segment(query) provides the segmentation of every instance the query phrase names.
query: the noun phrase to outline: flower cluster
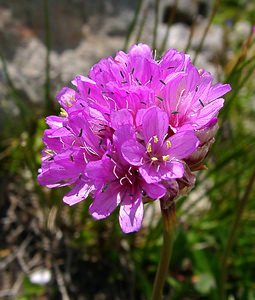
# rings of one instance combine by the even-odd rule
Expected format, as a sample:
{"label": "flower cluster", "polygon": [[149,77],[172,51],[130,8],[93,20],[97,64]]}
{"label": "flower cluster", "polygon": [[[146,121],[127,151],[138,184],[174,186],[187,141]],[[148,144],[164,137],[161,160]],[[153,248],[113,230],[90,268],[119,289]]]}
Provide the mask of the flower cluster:
{"label": "flower cluster", "polygon": [[139,231],[143,217],[143,203],[149,199],[153,200],[158,199],[172,200],[183,191],[194,184],[195,177],[192,171],[199,169],[211,143],[217,128],[217,115],[225,100],[219,98],[230,90],[230,85],[218,83],[213,85],[213,77],[203,69],[197,70],[191,62],[189,56],[172,49],[168,50],[159,61],[154,60],[151,49],[145,44],[133,45],[128,53],[118,52],[115,58],[110,57],[102,60],[91,68],[88,77],[77,75],[72,82],[74,89],[64,87],[57,96],[61,108],[60,116],[51,116],[46,118],[49,129],[45,130],[43,141],[46,147],[43,151],[42,164],[38,178],[40,184],[50,188],[71,185],[72,189],[63,199],[65,203],[72,205],[86,199],[90,193],[94,199],[89,209],[91,215],[96,219],[107,218],[119,205],[119,223],[124,233]]}

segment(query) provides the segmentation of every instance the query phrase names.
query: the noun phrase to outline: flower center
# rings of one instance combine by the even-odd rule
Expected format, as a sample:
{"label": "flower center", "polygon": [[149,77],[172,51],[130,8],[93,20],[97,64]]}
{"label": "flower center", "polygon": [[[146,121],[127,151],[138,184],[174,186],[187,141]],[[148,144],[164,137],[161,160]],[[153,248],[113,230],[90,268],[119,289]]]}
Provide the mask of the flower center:
{"label": "flower center", "polygon": [[[170,159],[170,155],[169,154],[161,153],[164,151],[162,151],[164,147],[158,147],[154,148],[152,144],[156,144],[160,141],[159,140],[157,135],[152,136],[147,144],[146,151],[150,162],[157,165],[162,162],[166,162]],[[166,140],[165,143],[166,147],[169,148],[172,146],[170,140]]]}
{"label": "flower center", "polygon": [[131,167],[129,167],[129,168],[121,177],[120,175],[119,181],[121,185],[131,185],[135,184],[136,180],[137,182],[138,176],[138,171],[135,169]]}

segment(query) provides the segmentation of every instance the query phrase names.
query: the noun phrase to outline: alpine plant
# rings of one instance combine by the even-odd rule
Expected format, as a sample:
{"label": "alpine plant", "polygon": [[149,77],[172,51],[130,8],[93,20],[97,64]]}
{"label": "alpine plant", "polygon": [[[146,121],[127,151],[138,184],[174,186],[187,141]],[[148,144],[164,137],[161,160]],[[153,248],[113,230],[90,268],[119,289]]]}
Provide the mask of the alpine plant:
{"label": "alpine plant", "polygon": [[61,107],[59,116],[50,116],[45,119],[50,129],[45,130],[43,140],[45,147],[42,153],[42,164],[38,178],[40,184],[52,188],[70,185],[71,189],[62,200],[69,205],[74,205],[91,195],[93,199],[89,209],[91,215],[96,219],[102,219],[108,216],[119,206],[119,223],[124,233],[138,231],[142,224],[145,202],[158,199],[164,200],[166,206],[177,197],[192,187],[195,181],[194,171],[199,170],[217,131],[217,116],[224,103],[222,96],[232,89],[228,84],[214,83],[212,75],[203,69],[198,69],[192,64],[189,56],[170,48],[159,61],[154,59],[151,48],[143,43],[131,47],[128,53],[118,52],[114,58],[110,57],[100,61],[92,67],[87,77],[80,75],[76,76],[72,82],[74,88],[63,87],[56,97]]}

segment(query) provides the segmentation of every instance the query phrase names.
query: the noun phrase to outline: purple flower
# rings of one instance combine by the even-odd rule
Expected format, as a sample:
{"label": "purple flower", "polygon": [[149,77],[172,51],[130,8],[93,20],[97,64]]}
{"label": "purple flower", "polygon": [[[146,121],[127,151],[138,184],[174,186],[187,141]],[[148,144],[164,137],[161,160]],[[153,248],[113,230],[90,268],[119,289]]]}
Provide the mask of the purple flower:
{"label": "purple flower", "polygon": [[188,157],[195,151],[198,146],[199,142],[193,131],[192,130],[179,132],[168,138],[169,125],[169,121],[167,113],[162,111],[157,107],[153,107],[144,112],[142,123],[142,133],[144,145],[136,141],[136,139],[130,139],[124,143],[121,149],[124,157],[131,165],[139,166],[139,172],[147,183],[161,182],[163,180],[169,180],[183,177],[184,169],[183,164],[180,160]]}
{"label": "purple flower", "polygon": [[115,131],[113,138],[113,142],[108,148],[104,157],[100,160],[88,163],[86,170],[88,178],[95,184],[94,200],[89,209],[92,216],[96,219],[100,219],[105,218],[110,215],[117,206],[120,205],[119,220],[123,232],[127,233],[140,230],[143,217],[143,206],[142,197],[146,195],[152,199],[162,198],[166,192],[165,187],[159,183],[148,184],[140,175],[137,167],[129,164],[123,157],[120,151],[126,138],[135,138],[135,132],[132,127],[128,125],[124,125]]}
{"label": "purple flower", "polygon": [[51,116],[46,119],[47,123],[51,128],[45,131],[43,141],[47,148],[43,150],[42,163],[42,167],[39,171],[38,181],[42,185],[44,185],[50,188],[70,185],[74,185],[74,189],[64,197],[64,202],[70,204],[74,204],[88,197],[88,195],[93,188],[93,185],[88,185],[86,176],[84,172],[88,161],[102,158],[103,153],[100,142],[100,138],[94,135],[86,118],[86,113],[82,112],[70,114],[69,118],[63,118]]}
{"label": "purple flower", "polygon": [[86,199],[90,193],[93,199],[89,211],[95,219],[107,218],[119,205],[119,220],[122,230],[126,233],[139,230],[143,219],[143,203],[149,198],[153,200],[164,198],[166,205],[184,191],[192,187],[195,181],[193,170],[199,169],[213,141],[217,127],[217,115],[224,103],[222,96],[230,90],[230,85],[218,83],[214,84],[211,74],[203,70],[197,70],[190,60],[189,56],[173,49],[168,50],[158,62],[153,58],[151,49],[147,45],[139,44],[131,47],[129,53],[118,52],[116,56],[103,59],[91,68],[88,78],[80,74],[72,81],[74,89],[63,87],[56,97],[61,107],[59,116],[51,116],[46,119],[49,129],[45,130],[43,141],[46,147],[42,153],[42,164],[38,178],[40,184],[52,188],[71,185],[71,190],[63,199],[65,203],[72,205]]}
{"label": "purple flower", "polygon": [[[221,97],[231,89],[229,85],[218,83],[213,85],[213,78],[211,74],[203,70],[197,70],[190,60],[189,56],[175,50],[171,49],[167,51],[159,62],[153,59],[151,49],[146,45],[141,44],[132,46],[128,54],[121,52],[117,53],[116,57],[102,60],[92,68],[89,74],[90,78],[96,82],[98,87],[105,93],[110,101],[100,103],[105,110],[105,106],[114,105],[114,109],[127,108],[136,113],[139,108],[147,108],[151,106],[157,105],[168,113],[171,127],[177,132],[183,125],[190,125],[195,130],[205,127],[212,119],[216,117],[219,111],[222,107],[224,101]],[[140,99],[133,101],[133,96],[133,95],[140,91]],[[145,93],[149,94],[146,98]]]}

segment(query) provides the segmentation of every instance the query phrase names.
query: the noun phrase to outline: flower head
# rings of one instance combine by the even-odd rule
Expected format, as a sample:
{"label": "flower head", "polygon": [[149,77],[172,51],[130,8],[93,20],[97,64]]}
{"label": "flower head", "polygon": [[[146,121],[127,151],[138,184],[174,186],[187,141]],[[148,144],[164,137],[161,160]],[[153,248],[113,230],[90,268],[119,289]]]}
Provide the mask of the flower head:
{"label": "flower head", "polygon": [[161,198],[173,200],[184,190],[194,185],[195,177],[191,170],[199,167],[211,144],[217,127],[217,115],[224,102],[221,97],[231,89],[229,85],[220,83],[214,84],[211,74],[203,70],[197,70],[190,60],[189,56],[172,49],[168,50],[159,61],[154,60],[151,49],[147,45],[139,44],[131,47],[129,53],[118,52],[115,58],[110,57],[102,60],[91,68],[88,78],[80,74],[72,81],[74,89],[65,87],[58,93],[57,98],[61,107],[59,116],[51,116],[46,119],[49,129],[45,130],[43,141],[46,147],[42,154],[42,164],[38,178],[40,184],[51,188],[69,185],[73,188],[63,199],[65,203],[72,205],[85,199],[91,194],[93,199],[89,211],[96,220],[107,217],[119,206],[119,223],[125,233],[139,230],[143,219],[143,202],[148,198],[155,200]]}

